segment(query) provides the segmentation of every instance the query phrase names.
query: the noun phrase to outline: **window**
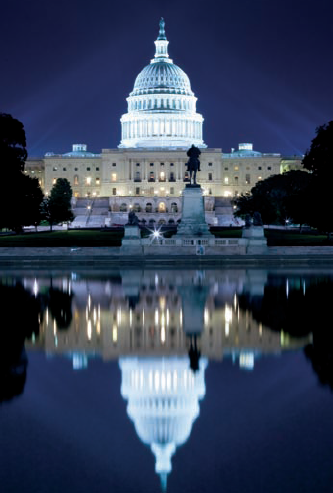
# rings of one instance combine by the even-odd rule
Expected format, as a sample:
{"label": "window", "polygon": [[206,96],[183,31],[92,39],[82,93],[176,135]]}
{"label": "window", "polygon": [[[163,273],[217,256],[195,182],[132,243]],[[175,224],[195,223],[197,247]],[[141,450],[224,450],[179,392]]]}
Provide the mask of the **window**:
{"label": "window", "polygon": [[236,176],[234,178],[236,184],[238,184],[238,180],[239,178],[240,177]]}
{"label": "window", "polygon": [[136,171],[135,174],[135,176],[134,181],[136,182],[140,182],[141,180],[141,175],[140,171]]}
{"label": "window", "polygon": [[140,195],[140,187],[136,187],[135,189],[135,193],[136,195]]}
{"label": "window", "polygon": [[250,170],[250,167],[248,166],[247,165],[246,170]]}
{"label": "window", "polygon": [[171,204],[171,212],[176,213],[178,213],[178,208],[177,203],[173,202]]}
{"label": "window", "polygon": [[78,185],[79,183],[79,176],[78,175],[74,175],[74,185]]}
{"label": "window", "polygon": [[173,167],[174,165],[174,163],[170,163],[170,167]]}
{"label": "window", "polygon": [[162,171],[160,173],[160,181],[163,181],[164,183],[165,179],[165,173],[166,172]]}
{"label": "window", "polygon": [[173,195],[174,195],[174,187],[170,187],[170,194]]}
{"label": "window", "polygon": [[170,172],[170,176],[169,181],[175,181],[174,173],[172,172]]}
{"label": "window", "polygon": [[64,166],[63,171],[67,171],[66,166],[65,168]]}
{"label": "window", "polygon": [[259,176],[258,179],[258,181],[262,180],[262,176]]}
{"label": "window", "polygon": [[96,167],[96,171],[99,171],[99,167]]}
{"label": "window", "polygon": [[90,171],[92,169],[89,167],[87,167],[87,171]]}
{"label": "window", "polygon": [[140,163],[136,163],[136,166],[139,167],[140,165]]}
{"label": "window", "polygon": [[239,166],[237,164],[235,167],[234,165],[234,170],[237,171],[239,170]]}
{"label": "window", "polygon": [[117,193],[117,189],[116,188],[112,188],[112,195],[114,195],[114,197]]}
{"label": "window", "polygon": [[120,206],[120,212],[127,212],[127,207],[126,203],[122,203]]}
{"label": "window", "polygon": [[229,178],[228,177],[224,177],[224,183],[227,184],[229,183]]}
{"label": "window", "polygon": [[151,168],[153,165],[154,167],[154,163],[150,163]]}
{"label": "window", "polygon": [[260,166],[258,166],[258,170],[262,170],[262,167]]}
{"label": "window", "polygon": [[212,162],[210,162],[209,161],[208,166],[212,166]]}
{"label": "window", "polygon": [[160,165],[163,166],[164,166],[164,163],[161,162]]}
{"label": "window", "polygon": [[53,171],[57,171],[57,167],[53,167]]}
{"label": "window", "polygon": [[152,211],[152,203],[148,203],[147,202],[146,207],[145,209],[147,213],[151,213]]}
{"label": "window", "polygon": [[100,179],[98,176],[96,179],[96,185],[100,185]]}
{"label": "window", "polygon": [[208,173],[208,180],[211,181],[212,181],[212,173]]}
{"label": "window", "polygon": [[111,181],[113,181],[113,182],[117,181],[117,174],[116,173],[112,173],[111,176]]}
{"label": "window", "polygon": [[227,171],[230,169],[227,167],[225,167],[224,170]]}
{"label": "window", "polygon": [[115,167],[116,167],[116,163],[112,163],[112,166]]}
{"label": "window", "polygon": [[155,180],[155,176],[154,172],[150,172],[149,175],[149,180],[150,182],[154,182]]}
{"label": "window", "polygon": [[92,178],[90,177],[86,177],[86,185],[89,185],[87,186],[91,185]]}
{"label": "window", "polygon": [[55,185],[57,180],[56,181],[56,177],[55,179],[54,177],[52,181],[53,185]]}
{"label": "window", "polygon": [[212,190],[213,189],[209,188],[209,195],[212,195]]}
{"label": "window", "polygon": [[246,184],[250,184],[251,183],[250,174],[246,174],[245,180]]}
{"label": "window", "polygon": [[271,167],[269,166],[266,168],[269,170],[271,170]]}

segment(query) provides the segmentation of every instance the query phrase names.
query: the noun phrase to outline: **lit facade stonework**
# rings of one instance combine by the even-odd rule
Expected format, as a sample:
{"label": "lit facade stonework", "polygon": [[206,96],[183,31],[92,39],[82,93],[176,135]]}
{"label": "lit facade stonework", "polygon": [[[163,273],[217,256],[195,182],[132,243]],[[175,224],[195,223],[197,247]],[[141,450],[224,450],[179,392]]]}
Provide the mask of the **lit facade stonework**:
{"label": "lit facade stonework", "polygon": [[140,221],[160,223],[177,222],[181,216],[181,195],[188,179],[186,168],[187,157],[186,151],[193,143],[201,148],[201,170],[197,176],[205,197],[206,220],[211,224],[229,225],[233,220],[230,198],[248,192],[258,181],[291,169],[300,169],[301,157],[283,157],[279,154],[261,153],[253,150],[252,144],[246,143],[229,153],[223,153],[221,148],[207,148],[202,135],[203,117],[196,112],[196,99],[191,89],[190,82],[186,74],[170,60],[167,51],[168,42],[165,35],[164,22],[161,21],[159,35],[155,42],[156,50],[154,59],[140,73],[136,79],[133,90],[128,98],[128,112],[121,117],[121,141],[118,149],[104,149],[98,154],[88,152],[86,144],[74,144],[71,152],[63,154],[48,153],[42,158],[27,160],[25,170],[28,175],[38,177],[44,191],[47,195],[58,178],[67,178],[72,186],[74,200],[75,226],[101,226],[126,222],[129,210],[136,210]]}

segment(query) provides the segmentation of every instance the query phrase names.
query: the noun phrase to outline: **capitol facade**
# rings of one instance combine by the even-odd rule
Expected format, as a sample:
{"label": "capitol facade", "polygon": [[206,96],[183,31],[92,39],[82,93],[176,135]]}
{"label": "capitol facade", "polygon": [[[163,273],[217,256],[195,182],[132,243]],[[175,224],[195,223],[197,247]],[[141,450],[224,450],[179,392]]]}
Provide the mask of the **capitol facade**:
{"label": "capitol facade", "polygon": [[192,91],[189,77],[169,58],[164,19],[160,20],[158,38],[155,42],[155,56],[137,76],[132,91],[127,99],[128,109],[121,117],[121,140],[117,149],[102,149],[100,153],[89,153],[86,144],[74,144],[72,150],[64,154],[47,153],[41,158],[26,160],[25,172],[29,175],[38,177],[44,192],[48,194],[58,178],[68,178],[73,190],[74,227],[98,227],[126,223],[129,210],[134,210],[141,221],[150,225],[175,223],[181,219],[181,194],[189,177],[186,167],[187,158],[186,151],[193,144],[201,149],[201,170],[197,176],[205,198],[206,221],[212,225],[228,225],[234,223],[231,198],[250,190],[258,181],[290,169],[300,169],[301,157],[284,157],[279,154],[254,151],[251,143],[242,143],[228,153],[223,153],[221,148],[208,148],[203,139],[203,116],[196,111],[197,99]]}

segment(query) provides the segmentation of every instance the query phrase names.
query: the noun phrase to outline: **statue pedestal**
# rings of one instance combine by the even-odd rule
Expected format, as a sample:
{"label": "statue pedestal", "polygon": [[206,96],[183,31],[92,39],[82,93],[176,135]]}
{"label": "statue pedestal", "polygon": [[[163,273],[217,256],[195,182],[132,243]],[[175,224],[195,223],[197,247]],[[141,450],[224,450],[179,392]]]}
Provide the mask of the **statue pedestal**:
{"label": "statue pedestal", "polygon": [[176,237],[182,236],[191,237],[195,236],[206,237],[213,237],[210,231],[205,219],[204,200],[202,190],[200,185],[187,185],[183,192],[182,199],[182,215],[181,222],[178,227]]}
{"label": "statue pedestal", "polygon": [[122,240],[122,244],[120,248],[120,253],[127,255],[143,255],[143,250],[141,240],[141,233],[140,228],[136,225],[125,225],[124,230],[124,236]]}
{"label": "statue pedestal", "polygon": [[263,226],[251,226],[243,228],[242,233],[242,238],[247,240],[246,253],[251,254],[261,254],[266,252],[267,248],[267,241],[264,235],[264,230]]}

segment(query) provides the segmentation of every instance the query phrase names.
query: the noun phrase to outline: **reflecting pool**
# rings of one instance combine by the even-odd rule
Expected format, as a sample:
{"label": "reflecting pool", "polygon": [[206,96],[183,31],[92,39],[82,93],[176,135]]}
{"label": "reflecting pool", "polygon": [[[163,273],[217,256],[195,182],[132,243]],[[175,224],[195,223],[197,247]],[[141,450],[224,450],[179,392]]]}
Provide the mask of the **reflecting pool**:
{"label": "reflecting pool", "polygon": [[1,325],[0,335],[0,486],[5,493],[30,492],[184,492],[331,492],[333,488],[332,454],[333,450],[333,334],[330,305],[333,295],[333,270],[312,268],[293,269],[272,267],[264,269],[185,269],[38,271],[9,270],[0,272]]}

